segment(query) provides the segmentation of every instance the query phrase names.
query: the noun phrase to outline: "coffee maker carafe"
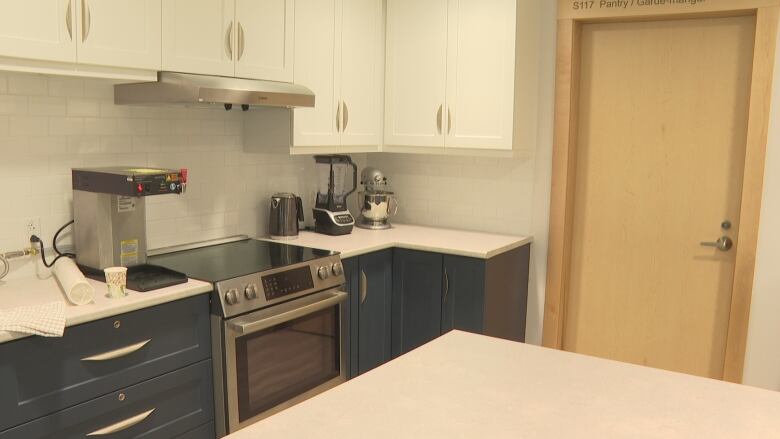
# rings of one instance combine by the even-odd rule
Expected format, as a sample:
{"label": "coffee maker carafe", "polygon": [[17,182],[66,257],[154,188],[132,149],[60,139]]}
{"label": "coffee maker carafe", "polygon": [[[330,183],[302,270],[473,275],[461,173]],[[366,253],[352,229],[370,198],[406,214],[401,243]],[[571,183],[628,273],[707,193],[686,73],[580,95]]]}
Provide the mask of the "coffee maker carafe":
{"label": "coffee maker carafe", "polygon": [[313,213],[315,224],[315,232],[331,235],[343,235],[350,234],[356,221],[347,208],[347,197],[357,189],[357,167],[347,155],[316,155],[315,160],[317,168],[318,187],[315,206]]}

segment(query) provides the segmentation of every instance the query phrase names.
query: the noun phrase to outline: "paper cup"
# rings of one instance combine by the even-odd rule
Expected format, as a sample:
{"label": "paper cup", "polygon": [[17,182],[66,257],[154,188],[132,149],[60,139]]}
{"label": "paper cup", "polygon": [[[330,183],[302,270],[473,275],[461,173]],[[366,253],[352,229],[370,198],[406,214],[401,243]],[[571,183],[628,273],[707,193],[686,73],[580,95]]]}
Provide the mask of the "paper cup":
{"label": "paper cup", "polygon": [[107,297],[112,298],[118,298],[125,297],[127,294],[125,290],[127,283],[127,267],[109,267],[104,270],[108,292]]}

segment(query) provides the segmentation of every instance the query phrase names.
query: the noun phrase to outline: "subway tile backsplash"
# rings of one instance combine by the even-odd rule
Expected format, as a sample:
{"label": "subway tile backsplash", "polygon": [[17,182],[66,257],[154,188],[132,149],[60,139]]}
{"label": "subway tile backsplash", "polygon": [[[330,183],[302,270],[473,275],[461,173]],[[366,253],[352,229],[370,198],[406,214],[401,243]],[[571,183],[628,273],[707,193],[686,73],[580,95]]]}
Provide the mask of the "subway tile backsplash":
{"label": "subway tile backsplash", "polygon": [[[258,153],[244,153],[242,146],[243,116],[240,111],[225,112],[223,108],[143,107],[117,106],[113,104],[113,82],[108,80],[0,73],[0,251],[14,250],[27,245],[27,220],[40,219],[42,236],[49,245],[57,228],[72,218],[71,167],[133,165],[188,168],[190,177],[187,193],[181,196],[161,196],[148,198],[147,227],[150,248],[160,247],[238,234],[259,235],[267,232],[267,200],[273,192],[296,191],[310,203],[314,162],[309,156],[291,157],[286,148]],[[72,239],[67,233],[61,241],[66,246]]]}

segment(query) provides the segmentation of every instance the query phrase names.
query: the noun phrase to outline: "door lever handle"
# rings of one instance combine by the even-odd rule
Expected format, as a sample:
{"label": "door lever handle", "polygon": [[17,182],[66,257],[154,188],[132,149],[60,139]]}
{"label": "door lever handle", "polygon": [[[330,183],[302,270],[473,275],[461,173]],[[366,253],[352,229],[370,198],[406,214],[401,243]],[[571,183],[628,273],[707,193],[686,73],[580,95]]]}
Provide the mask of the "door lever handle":
{"label": "door lever handle", "polygon": [[733,247],[733,243],[732,239],[727,236],[721,236],[717,241],[713,242],[701,242],[700,245],[708,247],[714,247],[721,251],[729,251]]}

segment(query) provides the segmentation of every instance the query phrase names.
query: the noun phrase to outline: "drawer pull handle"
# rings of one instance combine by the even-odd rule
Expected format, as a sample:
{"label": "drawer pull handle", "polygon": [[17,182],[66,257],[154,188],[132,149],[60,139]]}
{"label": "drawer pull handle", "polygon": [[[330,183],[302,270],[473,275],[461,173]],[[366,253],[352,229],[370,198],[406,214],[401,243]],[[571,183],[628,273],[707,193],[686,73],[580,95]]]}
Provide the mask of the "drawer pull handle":
{"label": "drawer pull handle", "polygon": [[125,347],[88,357],[82,358],[81,361],[103,361],[110,360],[122,357],[130,354],[135,352],[139,350],[149,343],[152,339],[147,339],[147,340],[134,344]]}
{"label": "drawer pull handle", "polygon": [[141,422],[151,415],[155,410],[155,408],[131,417],[87,434],[86,436],[100,436],[109,435],[129,428]]}

